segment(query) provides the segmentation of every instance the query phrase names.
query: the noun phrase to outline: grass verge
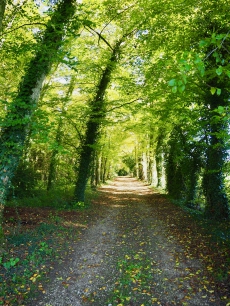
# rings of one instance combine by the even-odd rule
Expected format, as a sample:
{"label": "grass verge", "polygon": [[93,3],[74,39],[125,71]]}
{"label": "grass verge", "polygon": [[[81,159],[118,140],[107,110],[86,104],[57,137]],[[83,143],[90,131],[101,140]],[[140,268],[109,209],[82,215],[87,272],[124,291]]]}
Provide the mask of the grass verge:
{"label": "grass verge", "polygon": [[0,290],[0,305],[8,306],[23,305],[31,297],[35,295],[39,292],[44,292],[43,283],[45,277],[49,271],[53,269],[54,264],[61,262],[61,257],[71,252],[71,245],[67,241],[72,241],[77,234],[78,233],[71,228],[65,227],[59,224],[47,223],[42,223],[34,229],[23,232],[18,228],[19,232],[6,235],[7,243],[7,247],[6,252],[1,255],[0,260],[0,281],[1,285]]}

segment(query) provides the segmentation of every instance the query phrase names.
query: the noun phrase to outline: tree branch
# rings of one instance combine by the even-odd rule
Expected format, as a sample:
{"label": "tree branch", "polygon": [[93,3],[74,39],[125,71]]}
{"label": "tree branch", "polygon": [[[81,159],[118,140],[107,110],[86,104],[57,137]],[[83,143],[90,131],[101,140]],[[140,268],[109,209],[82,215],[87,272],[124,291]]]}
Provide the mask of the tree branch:
{"label": "tree branch", "polygon": [[105,24],[105,25],[102,29],[100,33],[101,35],[102,33],[107,26],[118,16],[122,14],[129,9],[133,7],[133,6],[137,3],[133,4],[123,10],[115,15],[109,22]]}
{"label": "tree branch", "polygon": [[117,106],[114,107],[106,111],[107,113],[112,111],[116,109],[118,109],[124,106],[129,105],[139,100],[140,98],[140,97],[136,99],[129,102],[127,102],[121,105]]}
{"label": "tree branch", "polygon": [[24,24],[9,31],[2,33],[0,36],[1,37],[8,34],[21,28],[25,26],[37,25],[41,25],[46,27],[48,26],[44,23],[36,22],[38,23]]}
{"label": "tree branch", "polygon": [[109,43],[101,34],[101,33],[98,32],[92,28],[88,25],[87,27],[92,31],[98,35],[100,39],[101,39],[108,45],[106,46],[110,46],[109,47],[113,52],[113,49],[111,45]]}
{"label": "tree branch", "polygon": [[229,30],[225,37],[223,39],[221,43],[220,47],[218,46],[214,49],[208,53],[209,54],[205,57],[204,62],[208,57],[212,56],[210,55],[212,54],[218,49],[221,47],[223,47],[224,42],[225,40],[228,36],[230,32],[230,30]]}

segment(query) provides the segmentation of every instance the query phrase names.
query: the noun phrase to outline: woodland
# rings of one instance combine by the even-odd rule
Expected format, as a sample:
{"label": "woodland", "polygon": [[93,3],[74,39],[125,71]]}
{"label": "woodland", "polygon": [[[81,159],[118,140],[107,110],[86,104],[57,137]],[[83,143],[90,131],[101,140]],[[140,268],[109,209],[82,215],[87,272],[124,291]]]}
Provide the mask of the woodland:
{"label": "woodland", "polygon": [[[171,202],[203,220],[228,226],[230,213],[229,206],[230,192],[229,133],[230,43],[230,8],[227,0],[178,0],[174,1],[138,0],[0,0],[0,189],[0,255],[6,251],[4,223],[4,210],[9,207],[24,208],[26,212],[36,211],[38,207],[71,211],[85,209],[99,186],[118,176],[135,177],[161,192],[166,193]],[[7,273],[19,260],[2,255],[0,261]],[[43,241],[39,244],[38,253],[44,252],[49,255],[50,250],[47,243]],[[33,284],[34,273],[28,276]],[[54,216],[56,224],[60,220]],[[29,239],[28,247],[33,243]]]}
{"label": "woodland", "polygon": [[230,31],[229,27],[230,13],[227,1],[152,1],[148,0],[132,1],[65,0],[61,1],[2,0],[0,6],[0,46],[1,50],[0,77],[0,116],[1,120],[0,141],[0,201],[1,217],[7,201],[24,198],[24,203],[43,196],[51,199],[53,194],[57,193],[60,207],[73,208],[84,205],[86,188],[94,188],[117,175],[132,175],[152,185],[166,190],[170,198],[209,217],[223,222],[229,218],[228,188],[229,180],[229,129]]}

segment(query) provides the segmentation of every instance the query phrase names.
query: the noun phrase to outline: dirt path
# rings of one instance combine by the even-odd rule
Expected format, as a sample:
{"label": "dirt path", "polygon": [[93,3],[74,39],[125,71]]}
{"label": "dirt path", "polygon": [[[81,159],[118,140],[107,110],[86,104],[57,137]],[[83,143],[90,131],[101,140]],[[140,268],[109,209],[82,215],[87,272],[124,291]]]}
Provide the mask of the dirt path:
{"label": "dirt path", "polygon": [[179,226],[171,221],[170,214],[176,215],[171,206],[167,207],[168,215],[165,215],[165,207],[169,204],[162,196],[154,192],[147,186],[133,178],[120,177],[110,184],[100,189],[100,197],[93,203],[98,207],[94,212],[100,213],[88,227],[82,230],[79,240],[75,246],[71,259],[60,270],[56,271],[52,280],[47,286],[45,295],[39,301],[35,301],[30,305],[59,306],[87,306],[91,305],[102,306],[128,305],[133,306],[166,305],[203,305],[226,305],[216,296],[214,286],[205,273],[206,269],[203,265],[201,256],[194,256],[179,240],[175,233]]}

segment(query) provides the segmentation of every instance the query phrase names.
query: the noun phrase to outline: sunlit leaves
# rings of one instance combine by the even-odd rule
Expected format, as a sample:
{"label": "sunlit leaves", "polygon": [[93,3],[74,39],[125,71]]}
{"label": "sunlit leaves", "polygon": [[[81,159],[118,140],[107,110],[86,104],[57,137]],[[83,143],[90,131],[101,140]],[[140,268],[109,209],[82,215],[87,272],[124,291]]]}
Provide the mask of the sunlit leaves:
{"label": "sunlit leaves", "polygon": [[168,84],[172,87],[172,92],[175,93],[178,91],[181,93],[185,90],[187,81],[185,76],[183,76],[183,78],[178,80],[176,79],[171,79]]}

